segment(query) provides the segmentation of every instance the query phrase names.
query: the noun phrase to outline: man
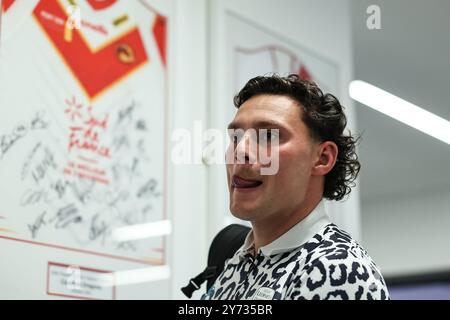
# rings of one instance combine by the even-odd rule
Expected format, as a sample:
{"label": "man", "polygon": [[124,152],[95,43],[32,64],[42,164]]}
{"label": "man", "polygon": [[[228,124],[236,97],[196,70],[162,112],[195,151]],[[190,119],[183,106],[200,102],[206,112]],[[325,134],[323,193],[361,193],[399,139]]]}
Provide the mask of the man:
{"label": "man", "polygon": [[[235,217],[251,222],[252,228],[243,245],[226,264],[224,270],[202,299],[389,299],[388,291],[379,270],[365,250],[346,233],[331,223],[324,209],[324,198],[330,200],[340,200],[350,192],[360,168],[355,149],[356,140],[350,135],[345,135],[346,117],[338,100],[332,94],[323,94],[315,83],[299,79],[296,75],[281,77],[275,75],[252,78],[235,97],[234,102],[238,110],[229,126],[232,140],[227,152],[227,169],[228,184],[230,196],[230,210]],[[268,166],[268,162],[262,163],[258,148],[264,143],[271,147],[270,156],[277,156],[279,162],[276,174],[261,174],[263,168]],[[265,132],[264,136],[247,134],[254,129]]]}

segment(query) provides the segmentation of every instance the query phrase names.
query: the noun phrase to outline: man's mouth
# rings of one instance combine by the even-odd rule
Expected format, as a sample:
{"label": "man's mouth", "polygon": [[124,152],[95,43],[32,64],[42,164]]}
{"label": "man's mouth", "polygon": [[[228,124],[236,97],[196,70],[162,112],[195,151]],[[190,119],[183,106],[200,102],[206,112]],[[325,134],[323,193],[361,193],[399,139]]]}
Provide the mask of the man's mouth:
{"label": "man's mouth", "polygon": [[262,181],[249,179],[245,179],[236,175],[233,175],[231,184],[232,184],[233,187],[241,189],[248,189],[255,188],[259,186],[263,183]]}

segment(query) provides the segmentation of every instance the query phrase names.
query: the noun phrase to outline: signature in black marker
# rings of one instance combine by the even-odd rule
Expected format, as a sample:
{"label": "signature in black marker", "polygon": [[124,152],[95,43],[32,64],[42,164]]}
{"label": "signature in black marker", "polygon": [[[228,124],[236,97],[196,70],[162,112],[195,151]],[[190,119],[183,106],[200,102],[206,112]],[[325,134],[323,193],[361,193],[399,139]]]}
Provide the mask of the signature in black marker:
{"label": "signature in black marker", "polygon": [[31,233],[32,238],[35,239],[37,235],[37,234],[41,227],[47,224],[47,223],[45,220],[46,212],[42,212],[37,218],[33,224],[29,224],[28,227]]}
{"label": "signature in black marker", "polygon": [[44,119],[45,111],[38,111],[29,124],[23,123],[19,124],[13,129],[11,133],[0,136],[0,161],[7,153],[16,143],[27,135],[30,131],[35,130],[40,130],[48,128],[48,123]]}
{"label": "signature in black marker", "polygon": [[138,190],[137,195],[138,198],[141,198],[145,196],[148,197],[156,197],[160,196],[160,193],[156,191],[157,185],[158,184],[156,180],[152,178],[144,185]]}
{"label": "signature in black marker", "polygon": [[78,223],[82,222],[82,217],[79,213],[78,207],[77,209],[74,204],[70,204],[58,210],[56,217],[51,221],[56,220],[55,228],[60,229],[66,228],[66,227],[72,223]]}

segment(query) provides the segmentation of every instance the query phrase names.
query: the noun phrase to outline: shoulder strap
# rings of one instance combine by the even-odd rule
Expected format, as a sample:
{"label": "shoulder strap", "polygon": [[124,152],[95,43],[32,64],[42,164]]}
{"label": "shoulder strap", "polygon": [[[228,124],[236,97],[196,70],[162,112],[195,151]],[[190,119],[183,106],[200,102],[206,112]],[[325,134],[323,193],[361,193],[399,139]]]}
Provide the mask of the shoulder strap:
{"label": "shoulder strap", "polygon": [[194,291],[198,290],[207,279],[207,291],[212,286],[217,278],[223,271],[226,260],[230,259],[243,244],[247,235],[251,228],[238,224],[233,224],[224,228],[216,235],[211,244],[208,256],[208,266],[198,275],[190,280],[188,285],[180,290],[189,298],[191,298]]}

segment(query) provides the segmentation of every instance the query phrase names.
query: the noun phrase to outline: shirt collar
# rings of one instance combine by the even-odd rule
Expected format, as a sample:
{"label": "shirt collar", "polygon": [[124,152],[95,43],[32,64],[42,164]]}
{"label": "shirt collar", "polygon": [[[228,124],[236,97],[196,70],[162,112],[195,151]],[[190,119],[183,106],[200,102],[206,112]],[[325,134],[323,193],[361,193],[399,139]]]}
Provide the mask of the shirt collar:
{"label": "shirt collar", "polygon": [[[268,256],[285,252],[299,247],[305,243],[326,226],[331,223],[329,218],[325,209],[324,200],[322,199],[313,210],[311,213],[285,233],[272,242],[260,248],[263,255]],[[253,232],[250,231],[247,236],[241,249],[242,254],[254,253],[254,245]]]}

